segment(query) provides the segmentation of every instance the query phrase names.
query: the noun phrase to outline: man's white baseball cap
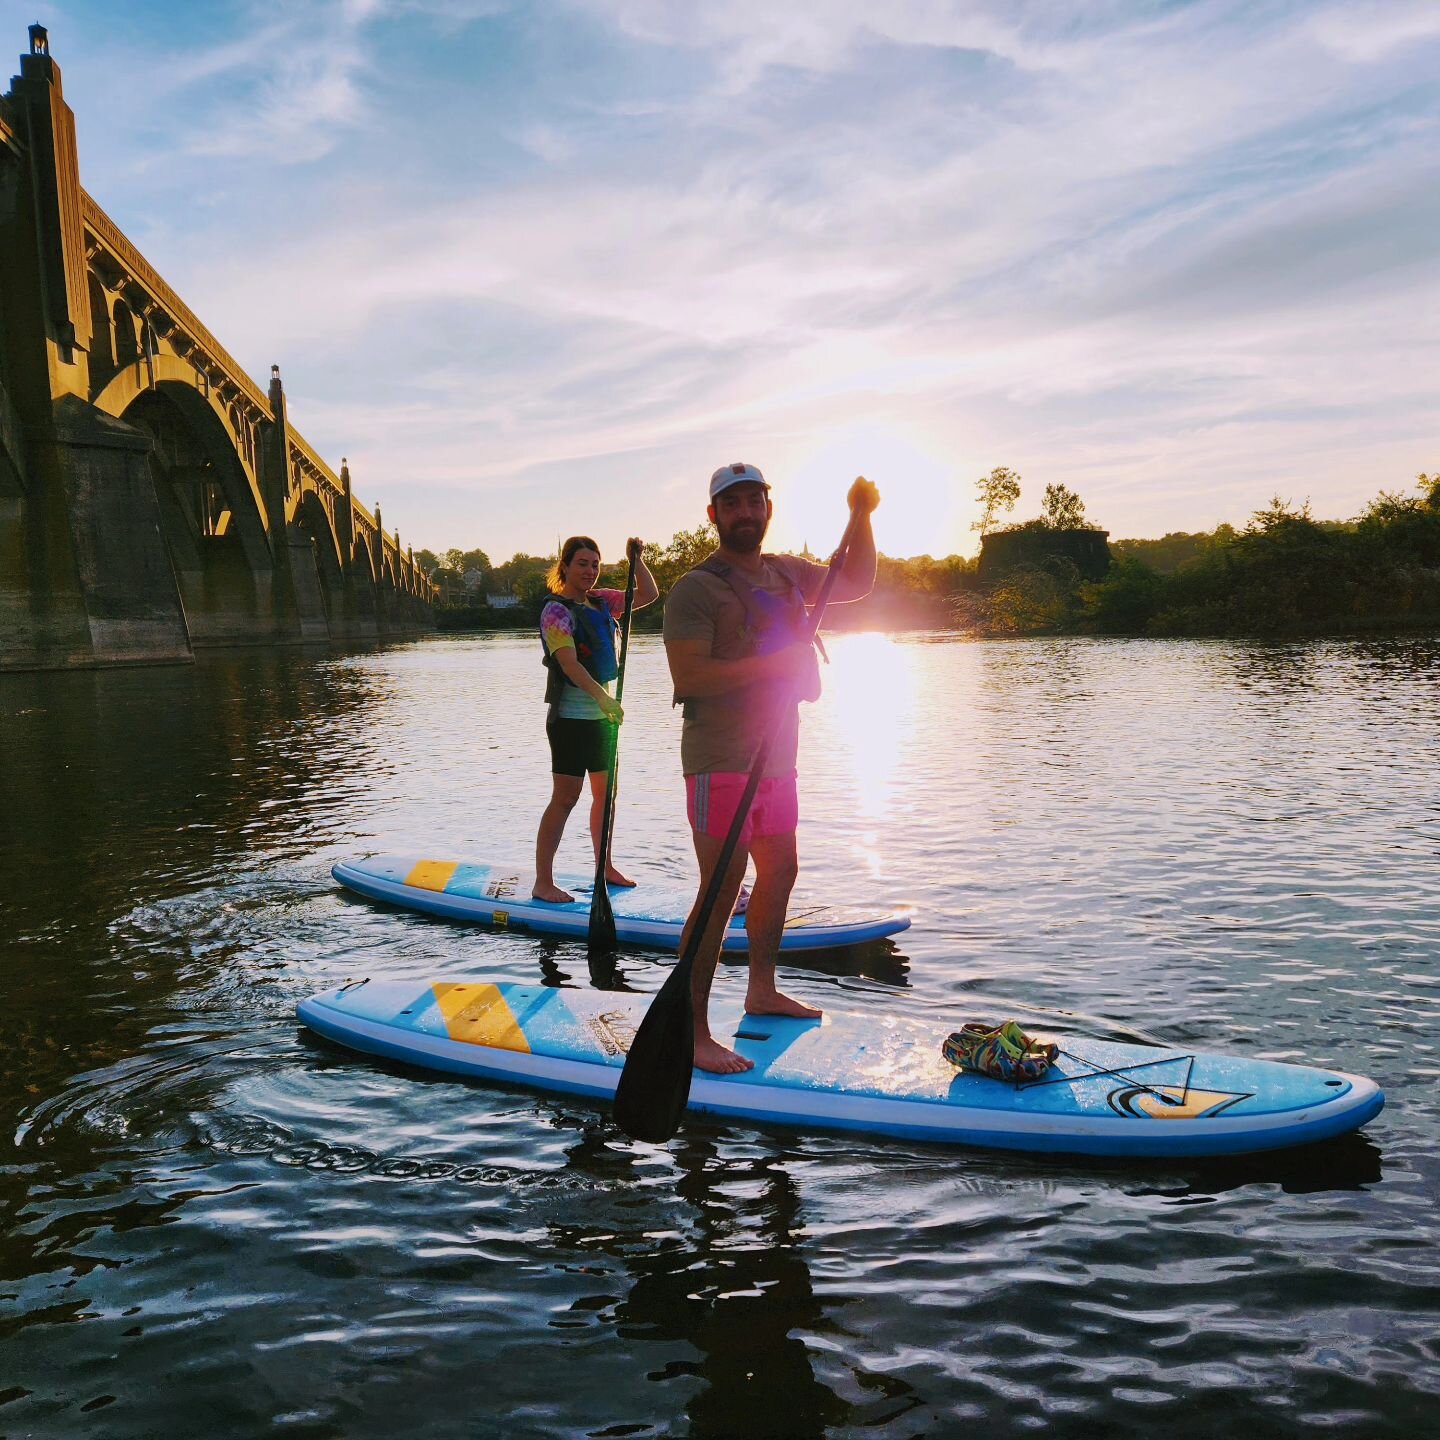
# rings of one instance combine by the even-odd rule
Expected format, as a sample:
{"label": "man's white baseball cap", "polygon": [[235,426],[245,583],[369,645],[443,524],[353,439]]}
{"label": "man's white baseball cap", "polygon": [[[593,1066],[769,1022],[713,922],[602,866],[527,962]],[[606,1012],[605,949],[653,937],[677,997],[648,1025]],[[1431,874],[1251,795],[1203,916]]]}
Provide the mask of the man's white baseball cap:
{"label": "man's white baseball cap", "polygon": [[709,496],[711,501],[722,491],[736,484],[748,482],[759,484],[768,491],[770,487],[758,467],[741,462],[737,462],[717,469],[712,475],[709,488]]}

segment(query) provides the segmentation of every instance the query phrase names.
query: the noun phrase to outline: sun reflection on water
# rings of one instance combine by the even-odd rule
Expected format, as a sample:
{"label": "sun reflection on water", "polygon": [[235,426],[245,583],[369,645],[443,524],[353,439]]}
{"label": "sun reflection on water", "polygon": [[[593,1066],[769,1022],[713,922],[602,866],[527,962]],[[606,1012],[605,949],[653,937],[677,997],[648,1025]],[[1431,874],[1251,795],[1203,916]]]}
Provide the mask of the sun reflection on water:
{"label": "sun reflection on water", "polygon": [[886,634],[864,633],[825,637],[832,663],[824,669],[825,695],[815,717],[818,723],[807,734],[802,771],[814,764],[833,773],[848,798],[849,812],[843,833],[855,860],[874,879],[883,873],[882,822],[893,807],[894,785],[914,711],[915,667],[907,648]]}

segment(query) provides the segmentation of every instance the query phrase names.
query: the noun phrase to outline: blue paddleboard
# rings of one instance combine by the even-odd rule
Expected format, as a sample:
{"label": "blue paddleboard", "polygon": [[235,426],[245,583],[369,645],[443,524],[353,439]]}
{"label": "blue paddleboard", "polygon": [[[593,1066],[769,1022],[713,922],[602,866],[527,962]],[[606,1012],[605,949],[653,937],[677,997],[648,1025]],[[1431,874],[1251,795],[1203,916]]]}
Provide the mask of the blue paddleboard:
{"label": "blue paddleboard", "polygon": [[[367,897],[433,915],[514,930],[559,936],[586,937],[594,877],[556,876],[558,886],[577,897],[572,903],[555,904],[531,898],[532,876],[514,867],[396,855],[381,855],[334,864],[331,873],[340,884]],[[677,952],[684,922],[695,897],[694,886],[643,883],[633,888],[608,888],[619,943]],[[785,951],[835,948],[877,940],[906,930],[911,920],[903,911],[875,912],[852,906],[792,906],[780,947]],[[727,931],[723,949],[743,952],[749,947],[742,916],[735,916]]]}
{"label": "blue paddleboard", "polygon": [[[689,1104],[693,1111],[809,1129],[839,1129],[980,1147],[1111,1156],[1176,1157],[1219,1156],[1306,1144],[1352,1131],[1379,1114],[1385,1098],[1373,1080],[1340,1072],[1213,1054],[1055,1036],[1062,1054],[1042,1081],[1019,1085],[957,1070],[941,1056],[940,1044],[955,1024],[884,1013],[828,1013],[818,1022],[748,1015],[717,995],[712,1004],[712,1030],[756,1065],[740,1076],[694,1075]],[[463,978],[438,982],[359,980],[307,999],[297,1006],[300,1022],[330,1040],[361,1052],[433,1070],[610,1100],[629,1044],[649,1004],[649,995],[541,987]]]}

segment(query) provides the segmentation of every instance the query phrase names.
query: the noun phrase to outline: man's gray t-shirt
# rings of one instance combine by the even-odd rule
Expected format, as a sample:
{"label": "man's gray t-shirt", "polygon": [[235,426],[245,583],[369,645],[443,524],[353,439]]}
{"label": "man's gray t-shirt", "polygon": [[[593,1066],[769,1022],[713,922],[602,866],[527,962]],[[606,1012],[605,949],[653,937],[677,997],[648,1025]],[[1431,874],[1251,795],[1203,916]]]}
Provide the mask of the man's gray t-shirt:
{"label": "man's gray t-shirt", "polygon": [[[788,774],[795,769],[798,746],[798,704],[791,699],[776,700],[773,687],[761,683],[718,695],[683,698],[682,769],[686,775],[723,771],[748,772],[761,738],[779,713],[779,725],[764,768],[767,776]],[[745,608],[726,579],[705,570],[692,569],[679,579],[665,600],[663,636],[666,642],[705,640],[714,658],[737,660],[756,653],[748,628]],[[737,574],[737,578],[788,603],[798,587],[807,603],[816,599],[827,567],[798,557],[765,555],[759,578]]]}

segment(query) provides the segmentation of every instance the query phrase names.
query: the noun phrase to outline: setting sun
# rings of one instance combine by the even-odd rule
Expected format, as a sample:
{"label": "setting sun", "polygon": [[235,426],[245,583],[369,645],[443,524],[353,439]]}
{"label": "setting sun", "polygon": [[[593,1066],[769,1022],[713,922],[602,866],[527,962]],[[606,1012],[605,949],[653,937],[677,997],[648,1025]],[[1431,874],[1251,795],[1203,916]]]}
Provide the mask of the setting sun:
{"label": "setting sun", "polygon": [[806,544],[815,555],[826,555],[838,540],[845,518],[843,495],[854,476],[864,475],[878,486],[883,501],[874,521],[880,551],[895,557],[963,553],[971,544],[969,525],[973,507],[971,488],[954,462],[940,459],[907,431],[877,422],[858,422],[828,436],[824,444],[804,454],[789,473],[776,469],[776,515],[767,547],[786,549]]}

